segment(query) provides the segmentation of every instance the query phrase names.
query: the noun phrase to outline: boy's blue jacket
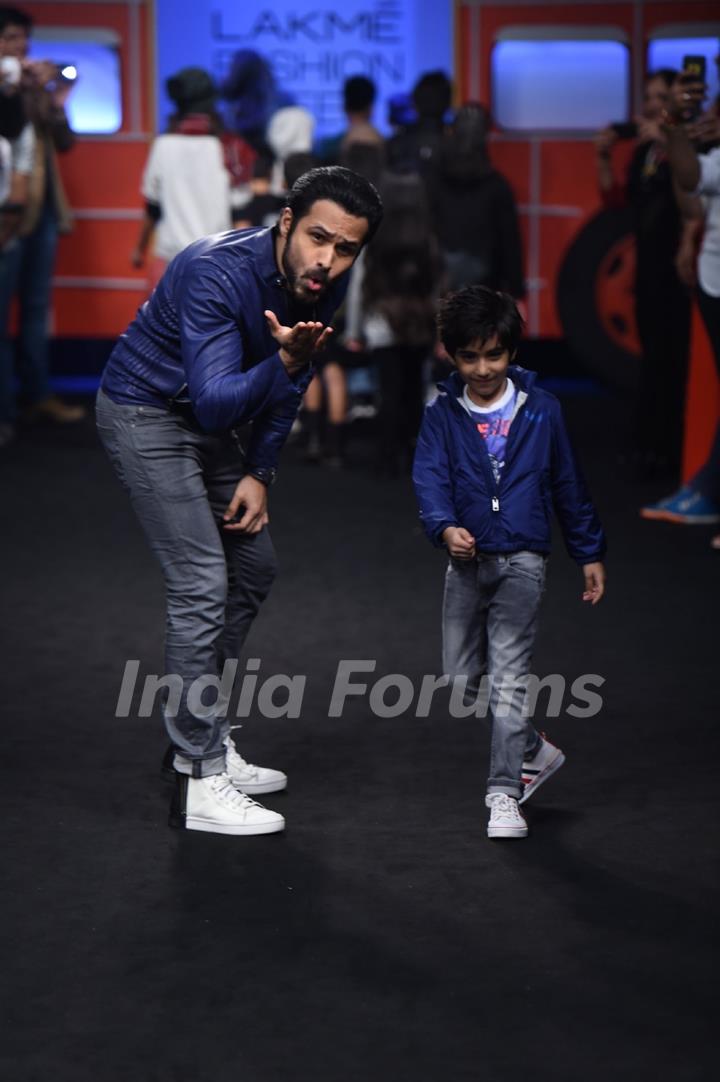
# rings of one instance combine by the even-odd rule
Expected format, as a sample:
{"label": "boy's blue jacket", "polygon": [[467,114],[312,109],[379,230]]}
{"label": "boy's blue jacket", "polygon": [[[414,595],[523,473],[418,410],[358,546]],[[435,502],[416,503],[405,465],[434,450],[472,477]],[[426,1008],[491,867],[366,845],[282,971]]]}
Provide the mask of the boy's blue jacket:
{"label": "boy's blue jacket", "polygon": [[443,530],[449,526],[464,527],[474,536],[478,552],[509,553],[525,549],[548,554],[551,547],[551,520],[553,508],[558,518],[570,556],[581,565],[602,559],[606,546],[604,533],[575,459],[557,398],[535,386],[536,374],[513,365],[508,372],[518,391],[518,406],[510,427],[499,484],[495,481],[485,443],[460,400],[464,386],[457,372],[438,385],[440,394],[426,409],[418,441],[413,470],[413,480],[424,527],[431,541],[441,547]]}

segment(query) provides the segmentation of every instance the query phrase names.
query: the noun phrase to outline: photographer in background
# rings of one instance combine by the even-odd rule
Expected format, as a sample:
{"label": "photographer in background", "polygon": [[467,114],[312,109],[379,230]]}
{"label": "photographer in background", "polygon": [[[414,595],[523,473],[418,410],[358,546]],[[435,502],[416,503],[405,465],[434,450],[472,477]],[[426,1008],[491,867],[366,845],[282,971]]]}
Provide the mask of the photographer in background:
{"label": "photographer in background", "polygon": [[[598,183],[605,208],[630,207],[636,247],[635,314],[642,353],[638,394],[633,425],[636,439],[636,452],[641,475],[679,475],[681,457],[690,324],[690,295],[677,274],[675,263],[683,225],[675,196],[666,150],[666,136],[660,124],[677,73],[667,68],[649,74],[645,82],[643,108],[634,125],[611,125],[599,132],[595,139]],[[620,138],[635,135],[638,140],[623,184],[619,183],[612,168],[611,151]]]}
{"label": "photographer in background", "polygon": [[23,100],[20,92],[20,84],[22,73],[22,64],[18,58],[10,56],[3,56],[0,60],[0,138],[10,141],[17,138],[21,133],[27,122]]}
{"label": "photographer in background", "polygon": [[3,57],[0,61],[0,250],[5,247],[11,236],[17,231],[18,213],[24,206],[27,182],[21,187],[18,178],[21,171],[17,169],[18,147],[22,147],[25,152],[20,158],[26,162],[29,156],[30,168],[24,171],[27,175],[31,170],[34,151],[34,133],[31,125],[27,123],[20,88],[22,69],[20,61],[13,57]]}
{"label": "photographer in background", "polygon": [[[64,423],[78,421],[86,414],[83,408],[66,404],[50,393],[47,330],[51,285],[58,233],[70,231],[70,216],[57,164],[57,153],[70,150],[75,141],[65,113],[65,103],[72,86],[60,77],[57,64],[47,61],[28,61],[27,55],[33,22],[30,16],[16,8],[2,7],[0,11],[0,60],[14,59],[21,64],[20,93],[26,119],[32,126],[36,145],[24,201],[14,209],[17,240],[0,251],[0,361],[3,388],[12,391],[15,356],[8,325],[11,301],[16,294],[19,302],[19,320],[17,350],[17,371],[26,419]],[[15,404],[11,395],[9,401],[0,402],[0,421],[11,439],[15,416]]]}
{"label": "photographer in background", "polygon": [[[701,197],[704,211],[704,229],[697,266],[697,299],[720,376],[720,144],[720,129],[716,109],[700,116],[707,89],[703,81],[690,80],[686,74],[675,83],[662,123],[667,142],[667,156],[682,204],[690,197]],[[678,491],[658,503],[642,510],[643,517],[685,524],[710,524],[720,522],[720,425],[718,425],[710,452],[702,468]],[[720,534],[711,541],[714,548],[720,548]],[[696,148],[714,144],[704,154]]]}

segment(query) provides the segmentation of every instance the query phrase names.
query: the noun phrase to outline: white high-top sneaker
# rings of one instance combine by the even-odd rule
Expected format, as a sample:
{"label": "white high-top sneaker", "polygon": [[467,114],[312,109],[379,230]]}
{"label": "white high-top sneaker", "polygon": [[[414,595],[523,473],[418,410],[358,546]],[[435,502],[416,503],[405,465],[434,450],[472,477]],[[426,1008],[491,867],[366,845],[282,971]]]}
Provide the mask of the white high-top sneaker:
{"label": "white high-top sneaker", "polygon": [[176,774],[176,787],[169,820],[170,825],[183,829],[234,835],[255,835],[279,832],[285,828],[285,821],[283,816],[265,808],[237,789],[228,774],[223,773],[201,778],[195,778],[180,774]]}
{"label": "white high-top sneaker", "polygon": [[283,790],[287,787],[287,776],[282,772],[274,769],[261,767],[246,762],[237,750],[232,739],[228,736],[224,741],[226,749],[226,770],[234,786],[244,793],[255,795],[277,792]]}
{"label": "white high-top sneaker", "polygon": [[486,795],[485,802],[490,811],[490,817],[487,830],[488,838],[507,838],[526,837],[528,833],[527,823],[519,808],[517,800],[505,793],[491,793]]}

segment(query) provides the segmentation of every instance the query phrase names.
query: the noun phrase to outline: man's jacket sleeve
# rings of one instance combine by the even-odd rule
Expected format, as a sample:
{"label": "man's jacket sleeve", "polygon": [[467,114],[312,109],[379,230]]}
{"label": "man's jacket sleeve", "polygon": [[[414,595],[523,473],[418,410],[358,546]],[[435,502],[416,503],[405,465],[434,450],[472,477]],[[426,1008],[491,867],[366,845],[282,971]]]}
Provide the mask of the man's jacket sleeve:
{"label": "man's jacket sleeve", "polygon": [[447,527],[458,525],[455,509],[453,504],[449,462],[440,412],[437,401],[427,406],[417,443],[412,475],[422,523],[431,542],[439,547],[443,546],[442,533]]}
{"label": "man's jacket sleeve", "polygon": [[298,402],[298,391],[276,352],[243,372],[244,345],[234,312],[237,305],[230,283],[213,267],[185,278],[183,296],[179,308],[180,337],[183,361],[191,403],[199,424],[208,432],[222,431]]}
{"label": "man's jacket sleeve", "polygon": [[606,540],[599,518],[589,495],[570,440],[559,403],[555,403],[553,418],[552,471],[552,496],[554,508],[562,529],[566,547],[570,557],[581,565],[602,560],[606,550]]}
{"label": "man's jacket sleeve", "polygon": [[252,425],[247,456],[247,462],[249,467],[276,468],[280,451],[286,441],[298,412],[303,396],[316,370],[309,368],[291,381],[292,393],[281,406],[257,417]]}

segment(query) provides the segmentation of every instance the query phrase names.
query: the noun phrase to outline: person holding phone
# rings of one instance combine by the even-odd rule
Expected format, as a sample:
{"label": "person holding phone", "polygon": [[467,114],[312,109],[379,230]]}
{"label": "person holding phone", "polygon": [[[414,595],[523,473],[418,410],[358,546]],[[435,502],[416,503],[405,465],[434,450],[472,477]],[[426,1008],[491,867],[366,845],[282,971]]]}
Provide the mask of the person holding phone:
{"label": "person holding phone", "polygon": [[[677,72],[670,69],[661,69],[649,74],[645,82],[643,109],[632,125],[611,124],[597,134],[595,142],[598,183],[604,206],[609,209],[627,206],[631,209],[636,251],[634,303],[636,324],[641,347],[640,379],[633,421],[634,456],[641,476],[658,475],[678,477],[682,447],[682,430],[690,322],[690,295],[678,276],[675,263],[682,230],[682,218],[675,199],[661,122]],[[618,180],[612,166],[612,149],[620,139],[634,136],[638,139],[623,183]]]}
{"label": "person holding phone", "polygon": [[[701,199],[705,219],[698,219],[703,230],[697,262],[696,296],[720,376],[720,127],[716,111],[703,115],[702,109],[707,90],[702,73],[692,72],[676,82],[661,122],[666,135],[668,160],[675,183],[683,200],[693,197]],[[676,492],[641,511],[642,517],[684,524],[706,525],[720,522],[720,425],[718,425],[708,457],[700,470]],[[720,548],[720,535],[712,540],[713,548]],[[706,148],[704,152],[699,149],[704,143]]]}
{"label": "person holding phone", "polygon": [[[114,348],[103,375],[97,402],[98,432],[164,573],[167,599],[165,673],[181,676],[183,691],[176,710],[166,705],[164,723],[173,746],[177,788],[169,822],[179,828],[236,835],[265,834],[284,829],[284,817],[255,803],[251,795],[281,791],[288,781],[282,772],[248,764],[235,749],[224,709],[194,710],[187,696],[196,679],[221,675],[225,661],[237,657],[254,618],[273,584],[276,557],[268,531],[267,489],[274,479],[278,458],[313,373],[312,359],[331,333],[328,324],[345,293],[348,271],[381,222],[382,204],[372,184],[346,168],[330,167],[308,171],[295,182],[275,227],[226,232],[194,242],[171,261],[158,286]],[[238,426],[251,425],[245,451],[239,443]]]}

